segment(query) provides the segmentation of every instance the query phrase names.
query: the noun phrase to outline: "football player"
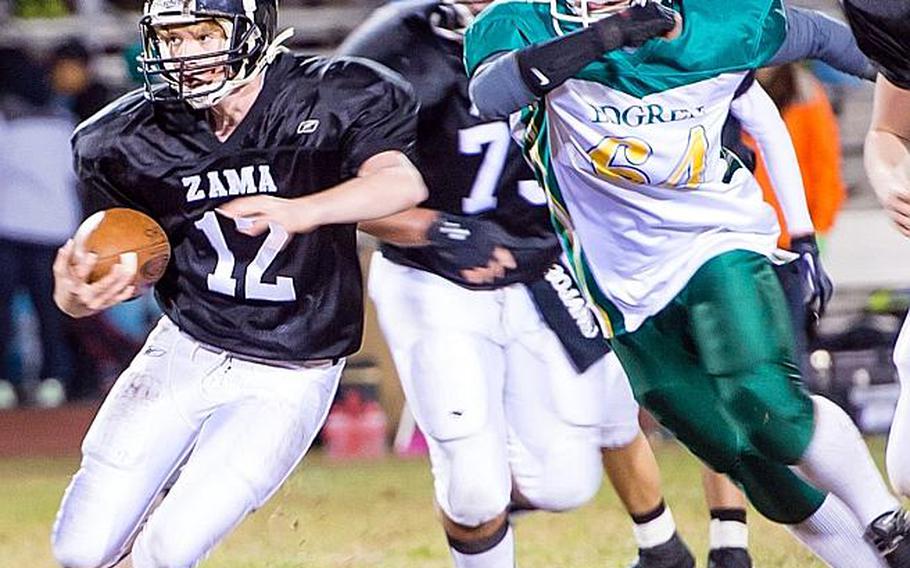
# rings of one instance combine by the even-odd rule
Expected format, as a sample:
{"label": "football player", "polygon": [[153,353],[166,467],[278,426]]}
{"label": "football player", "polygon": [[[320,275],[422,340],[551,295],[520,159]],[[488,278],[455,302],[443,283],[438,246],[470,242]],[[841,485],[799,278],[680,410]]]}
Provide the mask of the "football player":
{"label": "football player", "polygon": [[[910,111],[910,37],[907,33],[910,28],[910,4],[899,0],[846,0],[843,6],[861,47],[879,64],[881,73],[877,81],[872,125],[866,139],[865,160],[868,177],[880,200],[898,230],[904,235],[910,237]],[[910,494],[910,394],[907,383],[910,372],[910,318],[904,324],[894,350],[893,356],[902,388],[888,442],[886,457],[887,470],[894,489],[906,497]]]}
{"label": "football player", "polygon": [[[881,529],[878,550],[891,566],[910,566],[905,514],[884,486],[859,434],[843,412],[827,400],[807,396],[798,383],[786,306],[770,263],[778,230],[771,210],[762,204],[759,188],[747,171],[721,151],[720,131],[747,72],[767,62],[781,48],[786,32],[785,12],[779,1],[761,0],[731,4],[693,0],[671,3],[685,15],[652,2],[609,15],[603,3],[550,1],[499,2],[476,21],[466,37],[466,62],[470,73],[511,66],[513,81],[498,83],[519,102],[530,92],[536,104],[524,111],[526,151],[548,193],[553,218],[583,288],[593,303],[632,382],[637,398],[692,451],[717,470],[736,478],[762,514],[788,525],[830,564],[842,566],[877,565],[877,560],[860,539],[859,525]],[[798,478],[791,469],[842,499],[849,510]],[[649,39],[672,30],[672,42]],[[834,529],[830,538],[818,539],[819,528]]]}
{"label": "football player", "polygon": [[[478,244],[509,246],[537,244],[544,259],[554,257],[552,243],[514,238],[522,229],[537,238],[548,231],[540,206],[526,199],[515,199],[515,187],[523,187],[526,195],[535,187],[527,181],[515,182],[525,173],[514,148],[505,156],[492,144],[483,156],[481,139],[472,149],[463,148],[466,137],[487,131],[487,145],[502,141],[490,136],[497,124],[478,120],[465,95],[466,78],[458,62],[463,29],[472,16],[468,6],[433,0],[394,2],[380,10],[345,42],[340,53],[370,57],[402,73],[415,86],[421,102],[419,155],[432,194],[421,209],[360,226],[387,241],[374,263],[370,287],[412,406],[426,424],[425,405],[415,393],[415,380],[434,388],[435,380],[450,381],[447,358],[429,350],[415,356],[413,339],[418,330],[430,334],[446,334],[445,326],[456,324],[456,318],[419,318],[412,331],[403,330],[402,304],[412,302],[419,288],[432,304],[458,289],[449,282],[476,289],[477,282],[466,282],[460,271],[479,271],[480,266],[452,266],[440,244],[474,257],[470,262],[483,264],[496,259],[496,249],[476,251]],[[606,469],[635,524],[640,566],[688,566],[694,561],[677,535],[671,514],[661,499],[659,475],[652,451],[636,427],[637,405],[626,390],[610,388],[602,442]],[[734,487],[717,474],[705,476],[712,516],[711,566],[749,566],[745,530],[745,504]],[[432,233],[441,213],[456,216],[471,213],[475,217],[448,222],[470,223],[474,235],[432,244],[426,233]],[[530,264],[482,287],[504,290],[513,281],[529,283],[542,279],[541,265]],[[491,190],[478,185],[477,172],[494,156],[498,156],[502,178],[488,177],[487,182],[499,184]],[[485,296],[461,290],[447,309],[468,312]],[[453,483],[451,469],[437,451],[432,453],[438,488]],[[609,383],[625,380],[612,355],[602,373]],[[815,13],[806,12],[802,29],[824,29],[829,22]],[[812,54],[804,48],[802,55],[825,55],[828,42],[813,42]],[[859,54],[859,65],[850,59],[845,65],[849,71],[866,70],[869,63]],[[844,26],[830,22],[838,28],[827,36],[853,38]],[[457,528],[446,526],[454,548],[465,544],[451,537]],[[412,368],[419,368],[431,378],[414,378]],[[385,267],[390,262],[401,266],[394,275]],[[838,52],[841,58],[856,57],[856,51]],[[505,124],[498,124],[501,139],[506,139]],[[480,204],[475,193],[491,194]],[[475,2],[472,7],[476,11],[488,2]],[[494,527],[504,526],[506,520],[497,518]],[[428,280],[428,272],[443,277]],[[478,464],[492,461],[475,457]]]}
{"label": "football player", "polygon": [[[148,0],[141,21],[146,88],[119,99],[76,130],[73,142],[76,171],[84,184],[112,205],[134,208],[152,216],[165,229],[173,249],[171,263],[155,291],[164,316],[104,402],[84,440],[82,462],[64,496],[53,531],[53,554],[67,568],[107,567],[129,554],[134,568],[194,566],[248,514],[262,506],[300,461],[325,419],[346,357],[359,347],[362,327],[362,291],[356,248],[355,223],[409,208],[427,195],[422,180],[406,156],[415,139],[416,103],[408,86],[377,65],[344,59],[299,58],[280,47],[287,34],[276,35],[277,0]],[[95,284],[86,281],[95,259],[71,241],[61,248],[54,268],[57,305],[72,317],[88,316],[135,295],[132,269],[121,263]],[[167,485],[167,494],[150,514],[153,503]]]}
{"label": "football player", "polygon": [[[427,182],[429,197],[419,207],[384,219],[360,224],[360,228],[383,242],[370,265],[369,289],[413,415],[427,438],[438,505],[455,567],[511,568],[516,564],[509,513],[517,507],[561,511],[581,506],[599,490],[602,477],[599,447],[604,398],[615,400],[624,411],[611,435],[627,444],[638,433],[637,408],[623,379],[606,382],[605,347],[593,318],[558,259],[561,251],[548,219],[545,196],[521,156],[506,122],[482,120],[472,111],[461,53],[464,27],[487,2],[453,4],[430,0],[413,0],[388,4],[353,33],[339,49],[340,54],[370,57],[401,73],[414,86],[419,102],[417,164]],[[553,327],[576,350],[572,360]]]}
{"label": "football player", "polygon": [[[474,178],[470,175],[483,163],[475,157],[473,166],[459,151],[459,134],[485,123],[472,114],[463,93],[466,80],[459,63],[461,33],[472,13],[464,6],[433,0],[394,2],[378,12],[345,42],[340,52],[373,58],[399,71],[416,86],[422,103],[421,123],[420,166],[430,183],[431,199],[422,208],[440,210],[456,215],[464,213],[461,199],[469,195]],[[638,566],[688,566],[694,561],[677,535],[670,512],[662,502],[659,474],[650,447],[634,425],[638,407],[626,391],[613,389],[621,396],[607,400],[607,417],[603,429],[603,461],[616,489],[635,522],[635,534],[640,547]],[[745,504],[740,493],[721,476],[706,474],[706,484],[712,516],[710,566],[748,566],[751,562],[746,551]],[[868,61],[854,50],[831,50],[830,45],[835,40],[852,39],[848,29],[815,13],[800,11],[802,26],[791,26],[792,33],[810,29],[804,36],[824,36],[824,41],[811,41],[811,54],[803,46],[799,56],[837,54],[839,65],[854,73],[868,70]],[[410,271],[420,282],[428,277],[420,271],[432,272],[463,286],[471,286],[430,246],[400,250],[389,243],[382,248],[386,258],[419,269]],[[426,241],[425,234],[433,217],[431,211],[413,212],[361,226],[384,237],[401,239],[404,223],[412,223],[410,246]],[[501,179],[497,194],[503,199],[494,214],[499,217],[510,216],[524,223],[531,202],[515,199],[508,190],[516,184]],[[385,298],[406,296],[416,285],[382,286],[386,273],[379,269],[371,276],[372,290],[387,290]],[[395,303],[377,298],[381,318],[387,312],[389,340],[394,341],[404,315],[386,307]],[[437,356],[420,366],[433,376],[442,375],[431,367],[445,364],[443,358]],[[621,370],[611,360],[604,375],[608,383],[616,381]],[[470,251],[477,239],[462,239],[449,244]],[[522,170],[507,164],[504,175],[517,178]],[[484,231],[482,216],[472,219],[474,233]],[[528,281],[539,280],[540,274],[532,273],[521,276]],[[775,144],[768,151],[779,155],[784,146]],[[465,301],[484,297],[461,292]],[[760,126],[770,122],[761,114],[756,121]],[[543,255],[553,255],[552,249],[542,246]],[[399,372],[411,384],[409,370]],[[509,160],[519,159],[514,150],[509,152]],[[424,327],[430,333],[438,332],[437,326]],[[500,225],[485,230],[498,234]],[[551,278],[561,274],[558,268],[549,274]],[[796,183],[797,194],[802,194],[801,182]],[[475,11],[487,2],[476,2]],[[495,286],[502,288],[508,284],[500,281]],[[394,281],[407,282],[404,278],[389,278]],[[390,228],[399,232],[389,237]],[[554,282],[568,283],[568,277]],[[393,345],[393,354],[402,352]],[[443,290],[452,286],[441,282]],[[423,215],[423,225],[416,220]]]}

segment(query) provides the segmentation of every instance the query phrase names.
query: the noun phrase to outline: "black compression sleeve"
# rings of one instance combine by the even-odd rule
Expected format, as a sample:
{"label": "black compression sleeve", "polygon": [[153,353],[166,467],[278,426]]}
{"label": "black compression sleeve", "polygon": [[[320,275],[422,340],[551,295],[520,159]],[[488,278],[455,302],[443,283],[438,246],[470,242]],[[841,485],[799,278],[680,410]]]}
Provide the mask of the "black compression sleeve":
{"label": "black compression sleeve", "polygon": [[605,53],[624,46],[639,46],[649,39],[672,30],[676,23],[674,12],[655,3],[650,3],[644,6],[635,6],[617,14],[594,22],[588,27],[517,51],[517,60],[522,79],[530,90],[539,97],[558,87],[585,67]]}
{"label": "black compression sleeve", "polygon": [[572,77],[587,65],[609,50],[619,46],[620,35],[617,30],[614,46],[609,48],[598,30],[592,26],[579,31],[522,49],[516,55],[522,79],[531,92],[540,97],[559,86]]}

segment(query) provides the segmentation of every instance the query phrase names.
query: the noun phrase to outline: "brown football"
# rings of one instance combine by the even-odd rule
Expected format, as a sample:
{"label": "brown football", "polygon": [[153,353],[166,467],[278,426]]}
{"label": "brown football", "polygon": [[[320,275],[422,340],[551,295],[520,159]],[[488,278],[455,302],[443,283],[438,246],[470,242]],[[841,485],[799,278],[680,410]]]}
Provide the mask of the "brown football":
{"label": "brown football", "polygon": [[171,252],[170,245],[162,228],[150,217],[136,210],[125,208],[114,208],[98,212],[89,217],[81,224],[74,237],[74,242],[77,249],[98,255],[97,262],[89,277],[88,282],[92,283],[105,276],[117,262],[135,263],[137,268],[135,284],[141,288],[153,285],[163,276],[168,264]]}

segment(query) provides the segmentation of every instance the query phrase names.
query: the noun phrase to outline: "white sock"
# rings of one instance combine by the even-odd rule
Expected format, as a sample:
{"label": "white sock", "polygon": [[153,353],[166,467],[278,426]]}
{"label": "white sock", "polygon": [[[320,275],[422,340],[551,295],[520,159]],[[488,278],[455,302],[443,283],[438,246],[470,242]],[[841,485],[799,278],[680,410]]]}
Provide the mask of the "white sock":
{"label": "white sock", "polygon": [[812,439],[796,470],[819,488],[831,492],[846,504],[864,527],[880,516],[899,507],[897,499],[890,493],[872,459],[866,445],[856,427],[843,410],[830,400],[817,396],[813,396],[815,411],[815,427]]}
{"label": "white sock", "polygon": [[890,481],[895,491],[906,497],[910,497],[910,444],[910,398],[910,353],[910,316],[905,321],[894,349],[893,359],[897,369],[901,387],[900,395],[889,435],[886,454],[886,465]]}
{"label": "white sock", "polygon": [[737,521],[726,521],[718,519],[711,519],[709,527],[709,539],[710,549],[729,548],[748,548],[748,528],[747,524]]}
{"label": "white sock", "polygon": [[834,568],[884,568],[886,565],[873,546],[863,538],[864,529],[860,526],[852,512],[836,497],[829,494],[819,509],[808,519],[799,524],[786,526],[788,530],[801,542],[828,565]]}
{"label": "white sock", "polygon": [[456,568],[515,568],[514,541],[513,529],[509,526],[501,540],[491,548],[483,552],[476,554],[468,554],[460,552],[450,547],[450,551]]}
{"label": "white sock", "polygon": [[659,512],[656,517],[645,522],[639,523],[633,515],[633,531],[638,547],[641,549],[651,548],[666,543],[672,538],[676,531],[676,525],[669,507],[662,502],[658,508]]}

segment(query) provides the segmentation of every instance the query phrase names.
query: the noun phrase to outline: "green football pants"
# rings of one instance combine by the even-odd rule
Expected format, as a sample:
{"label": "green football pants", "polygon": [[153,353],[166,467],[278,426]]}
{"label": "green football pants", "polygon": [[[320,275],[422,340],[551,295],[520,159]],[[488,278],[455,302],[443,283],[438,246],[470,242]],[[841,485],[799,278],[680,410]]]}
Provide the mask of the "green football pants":
{"label": "green football pants", "polygon": [[800,479],[787,467],[799,461],[812,438],[814,414],[812,401],[801,385],[793,350],[794,341],[787,304],[774,270],[766,257],[746,251],[735,251],[715,257],[700,268],[680,294],[669,305],[634,332],[618,336],[611,342],[630,379],[636,398],[690,450],[717,471],[729,475],[740,484],[755,507],[769,519],[786,524],[800,523],[817,510],[826,495]]}

